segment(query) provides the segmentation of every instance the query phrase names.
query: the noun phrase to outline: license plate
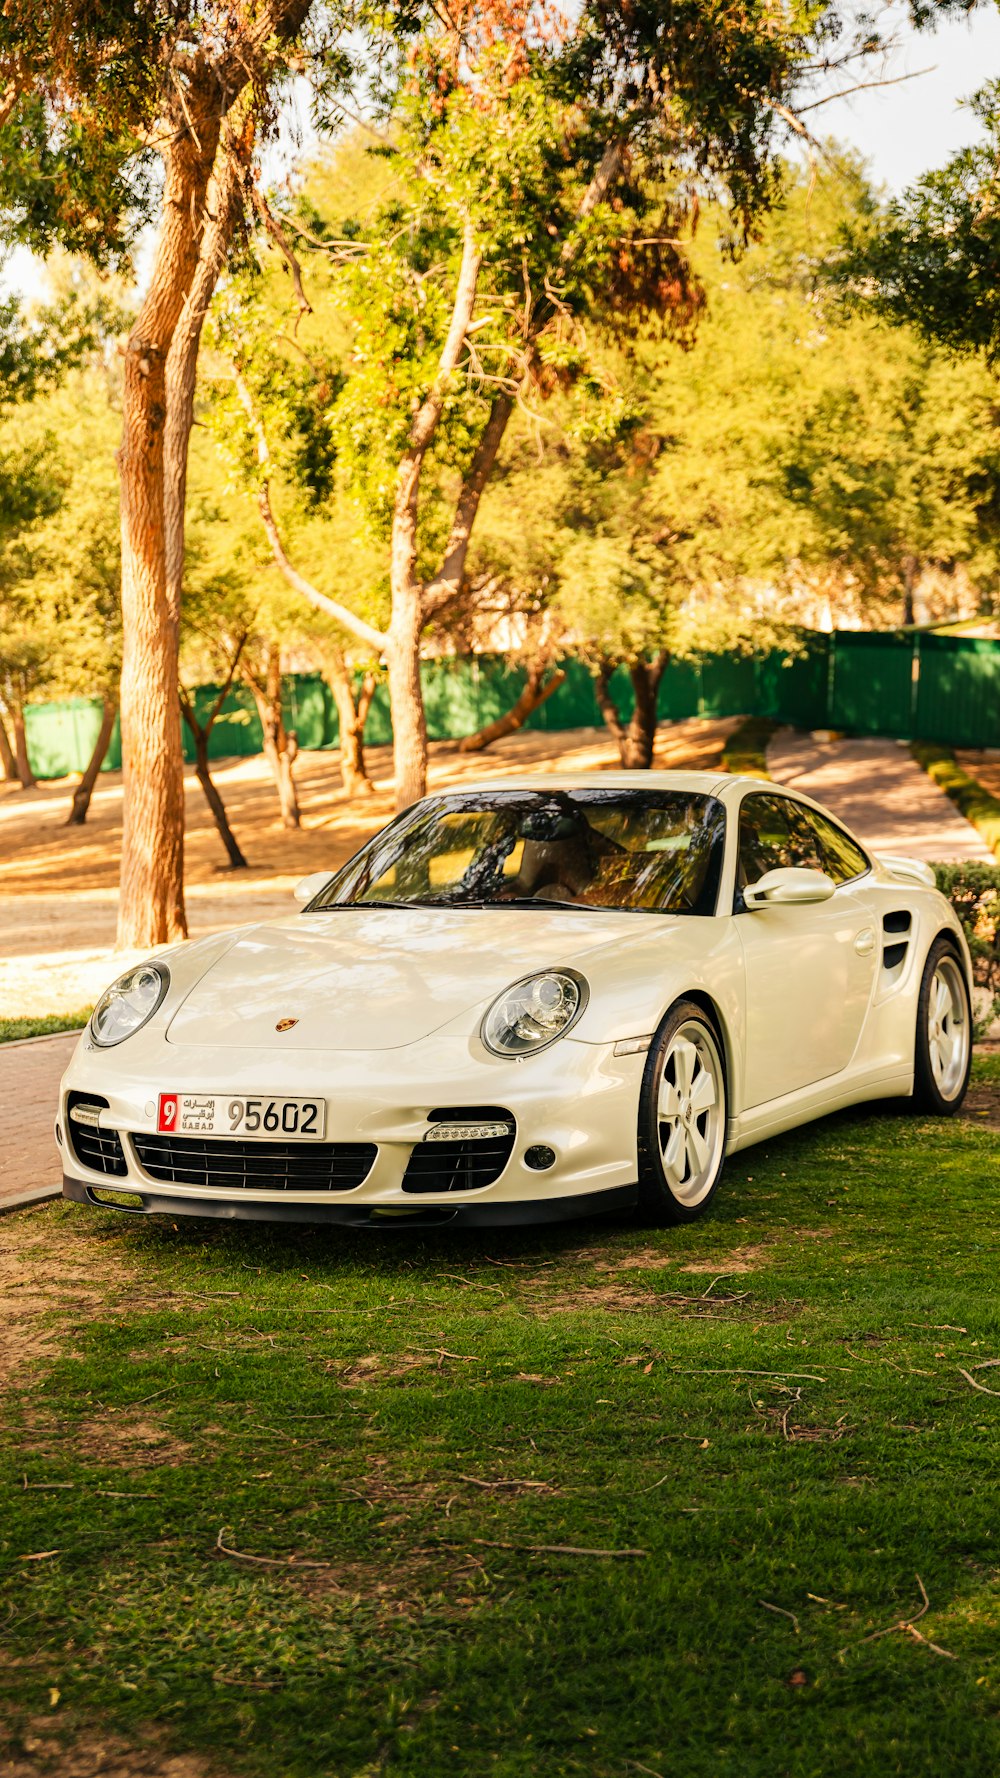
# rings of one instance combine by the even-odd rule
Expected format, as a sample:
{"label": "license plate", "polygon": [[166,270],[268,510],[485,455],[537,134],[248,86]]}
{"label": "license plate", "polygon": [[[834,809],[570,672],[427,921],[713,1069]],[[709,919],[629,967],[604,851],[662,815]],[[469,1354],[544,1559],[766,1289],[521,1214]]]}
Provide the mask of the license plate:
{"label": "license plate", "polygon": [[259,1097],[168,1092],[159,1094],[157,1126],[158,1132],[186,1136],[209,1135],[266,1140],[289,1138],[300,1140],[321,1140],[325,1133],[326,1102],[307,1099]]}

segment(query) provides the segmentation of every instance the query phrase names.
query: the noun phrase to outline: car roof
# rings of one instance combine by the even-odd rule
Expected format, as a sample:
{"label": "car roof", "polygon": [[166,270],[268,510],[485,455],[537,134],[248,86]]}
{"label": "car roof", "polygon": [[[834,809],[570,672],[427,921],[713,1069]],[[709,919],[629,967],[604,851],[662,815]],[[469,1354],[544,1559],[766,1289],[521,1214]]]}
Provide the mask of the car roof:
{"label": "car roof", "polygon": [[548,790],[592,788],[609,790],[676,790],[709,795],[738,781],[731,775],[713,771],[665,771],[636,769],[583,772],[554,772],[541,775],[514,774],[489,776],[453,786],[439,786],[434,794],[447,794],[485,790],[527,790],[543,794]]}

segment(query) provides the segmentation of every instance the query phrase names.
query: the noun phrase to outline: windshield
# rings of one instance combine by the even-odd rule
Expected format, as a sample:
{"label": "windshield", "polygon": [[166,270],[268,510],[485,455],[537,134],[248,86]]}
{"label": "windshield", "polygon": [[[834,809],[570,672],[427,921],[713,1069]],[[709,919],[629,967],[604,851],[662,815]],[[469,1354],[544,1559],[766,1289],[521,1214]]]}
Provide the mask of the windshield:
{"label": "windshield", "polygon": [[309,905],[308,912],[344,905],[471,906],[549,905],[703,915],[715,913],[724,842],[725,810],[716,798],[676,791],[586,789],[573,790],[472,792],[428,797],[407,811],[357,853]]}

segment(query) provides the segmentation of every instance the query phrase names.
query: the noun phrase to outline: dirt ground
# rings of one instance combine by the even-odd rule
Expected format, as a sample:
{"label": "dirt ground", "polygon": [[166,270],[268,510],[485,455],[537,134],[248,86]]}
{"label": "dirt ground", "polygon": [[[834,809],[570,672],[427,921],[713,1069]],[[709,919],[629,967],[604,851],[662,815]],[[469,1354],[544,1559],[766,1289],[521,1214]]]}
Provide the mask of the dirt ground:
{"label": "dirt ground", "polygon": [[[130,955],[113,952],[121,828],[121,773],[103,773],[83,829],[65,827],[76,777],[46,783],[29,792],[0,783],[0,1018],[70,1012],[91,1003]],[[392,815],[391,751],[373,747],[367,756],[376,794],[350,801],[343,793],[336,753],[302,753],[296,767],[303,826],[292,833],[281,827],[274,788],[263,757],[218,761],[212,771],[250,868],[231,872],[193,772],[186,773],[186,866],[188,918],[192,937],[294,910],[290,895],[299,879],[312,871],[336,868]],[[450,742],[432,745],[429,786],[434,789],[498,774],[614,769],[620,760],[605,730],[583,729],[549,734],[522,732],[497,743],[484,755],[462,756]],[[715,769],[735,720],[690,720],[659,727],[654,764],[660,768]]]}

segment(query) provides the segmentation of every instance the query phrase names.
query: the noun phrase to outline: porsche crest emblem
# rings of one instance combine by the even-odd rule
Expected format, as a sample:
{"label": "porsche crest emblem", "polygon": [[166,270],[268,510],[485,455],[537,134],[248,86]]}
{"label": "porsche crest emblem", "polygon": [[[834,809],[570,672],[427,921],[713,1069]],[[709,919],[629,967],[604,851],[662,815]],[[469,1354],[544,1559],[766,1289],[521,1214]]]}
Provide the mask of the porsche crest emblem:
{"label": "porsche crest emblem", "polygon": [[299,1020],[295,1017],[284,1017],[277,1022],[275,1028],[276,1032],[283,1033],[291,1029],[298,1024]]}

